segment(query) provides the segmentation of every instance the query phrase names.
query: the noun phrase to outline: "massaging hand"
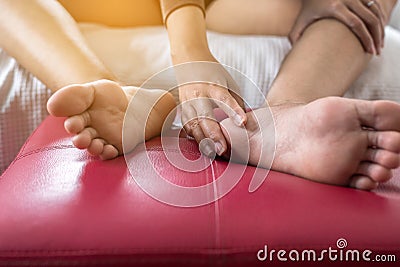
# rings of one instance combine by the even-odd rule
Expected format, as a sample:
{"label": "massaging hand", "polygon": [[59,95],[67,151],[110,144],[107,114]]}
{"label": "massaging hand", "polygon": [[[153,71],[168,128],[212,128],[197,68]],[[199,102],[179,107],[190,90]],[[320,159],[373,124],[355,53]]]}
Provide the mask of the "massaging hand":
{"label": "massaging hand", "polygon": [[300,14],[289,36],[292,43],[297,41],[308,26],[317,20],[324,18],[332,18],[337,19],[349,27],[360,40],[365,50],[366,51],[372,54],[380,54],[383,45],[384,33],[384,27],[388,20],[388,15],[383,6],[382,0],[303,0],[303,6]]}
{"label": "massaging hand", "polygon": [[175,72],[179,84],[183,84],[179,88],[179,95],[182,106],[182,123],[187,134],[195,138],[198,143],[205,138],[211,138],[214,142],[214,148],[209,142],[205,142],[205,147],[200,146],[200,148],[205,155],[210,156],[215,152],[219,155],[224,154],[227,150],[227,143],[221,129],[219,124],[215,119],[213,109],[217,107],[221,108],[238,126],[244,125],[246,121],[246,115],[243,108],[243,100],[234,92],[238,92],[238,87],[233,79],[223,66],[216,62],[194,62],[181,65],[175,66]]}

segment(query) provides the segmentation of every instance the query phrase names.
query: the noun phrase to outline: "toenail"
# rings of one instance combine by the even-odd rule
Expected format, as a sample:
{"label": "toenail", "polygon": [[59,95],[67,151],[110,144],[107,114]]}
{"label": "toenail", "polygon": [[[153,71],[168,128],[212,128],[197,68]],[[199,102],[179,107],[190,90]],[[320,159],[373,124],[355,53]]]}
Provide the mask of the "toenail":
{"label": "toenail", "polygon": [[201,140],[199,144],[199,149],[201,152],[203,154],[208,157],[213,158],[215,157],[215,152],[216,154],[214,142],[210,139],[208,138],[204,138],[206,139]]}
{"label": "toenail", "polygon": [[215,149],[218,155],[221,156],[223,154],[224,150],[222,144],[218,142],[216,142],[215,145]]}

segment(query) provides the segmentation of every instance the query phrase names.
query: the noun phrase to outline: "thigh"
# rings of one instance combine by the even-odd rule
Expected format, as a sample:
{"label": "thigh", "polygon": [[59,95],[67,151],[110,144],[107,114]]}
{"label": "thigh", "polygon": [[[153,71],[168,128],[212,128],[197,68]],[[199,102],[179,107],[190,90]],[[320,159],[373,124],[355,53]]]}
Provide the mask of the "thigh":
{"label": "thigh", "polygon": [[207,27],[211,30],[225,33],[238,34],[249,34],[270,35],[287,36],[289,33],[301,9],[301,0],[216,0],[207,8]]}

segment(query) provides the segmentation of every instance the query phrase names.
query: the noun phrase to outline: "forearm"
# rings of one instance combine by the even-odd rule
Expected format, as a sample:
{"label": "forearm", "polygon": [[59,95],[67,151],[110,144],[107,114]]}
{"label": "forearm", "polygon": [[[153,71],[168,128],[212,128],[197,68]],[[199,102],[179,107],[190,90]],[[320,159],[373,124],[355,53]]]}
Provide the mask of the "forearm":
{"label": "forearm", "polygon": [[180,8],[172,12],[168,17],[166,24],[170,42],[172,62],[175,64],[191,61],[215,61],[209,50],[206,32],[206,27],[204,15],[202,11],[199,7],[193,5],[189,5]]}
{"label": "forearm", "polygon": [[56,1],[40,0],[21,1],[9,0],[0,0],[1,7],[0,16],[0,46],[12,56],[24,67],[36,76],[51,89],[54,91],[64,86],[74,83],[82,83],[105,78],[108,79],[114,79],[112,75],[86,44],[75,22],[63,8]]}

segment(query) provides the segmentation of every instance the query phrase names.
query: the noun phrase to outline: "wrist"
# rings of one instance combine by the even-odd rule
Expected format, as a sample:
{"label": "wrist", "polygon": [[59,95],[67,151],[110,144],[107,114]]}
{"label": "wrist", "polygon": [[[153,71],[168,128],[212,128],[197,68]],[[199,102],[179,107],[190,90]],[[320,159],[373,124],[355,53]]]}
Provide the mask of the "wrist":
{"label": "wrist", "polygon": [[174,65],[182,63],[190,62],[195,61],[208,61],[215,62],[216,60],[209,49],[208,46],[188,45],[181,45],[181,46],[173,48],[171,48],[171,58]]}
{"label": "wrist", "polygon": [[209,49],[208,44],[205,21],[203,12],[197,6],[186,6],[176,10],[170,14],[167,20],[167,28],[170,44],[171,57],[174,64],[176,64],[193,61],[215,61]]}

